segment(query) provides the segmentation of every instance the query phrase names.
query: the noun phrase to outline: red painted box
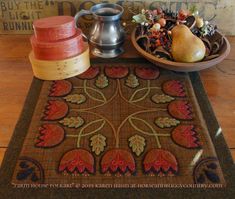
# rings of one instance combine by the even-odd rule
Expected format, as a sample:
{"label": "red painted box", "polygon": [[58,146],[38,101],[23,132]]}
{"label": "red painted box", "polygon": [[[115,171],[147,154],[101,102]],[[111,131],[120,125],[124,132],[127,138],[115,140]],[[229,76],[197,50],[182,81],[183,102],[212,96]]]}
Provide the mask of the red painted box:
{"label": "red painted box", "polygon": [[51,42],[65,39],[73,36],[76,34],[75,21],[73,17],[69,16],[54,16],[52,17],[44,18],[36,20],[33,23],[34,30],[35,36],[36,37],[38,41]]}
{"label": "red painted box", "polygon": [[82,33],[80,29],[76,29],[76,34],[72,37],[62,40],[54,42],[48,42],[38,41],[34,35],[30,39],[33,51],[36,59],[45,60],[60,60],[69,58],[77,55],[81,53],[85,50],[85,44],[83,38]]}

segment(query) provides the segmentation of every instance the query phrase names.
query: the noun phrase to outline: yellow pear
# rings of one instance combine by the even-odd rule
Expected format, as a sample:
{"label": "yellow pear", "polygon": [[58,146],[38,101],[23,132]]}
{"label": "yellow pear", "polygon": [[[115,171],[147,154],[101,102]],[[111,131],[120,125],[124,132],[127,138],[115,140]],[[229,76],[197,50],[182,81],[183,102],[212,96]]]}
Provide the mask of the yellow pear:
{"label": "yellow pear", "polygon": [[172,55],[175,61],[180,62],[195,62],[200,61],[204,58],[206,51],[205,45],[204,45],[203,41],[192,33],[190,29],[186,26],[181,24],[176,26],[172,29]]}

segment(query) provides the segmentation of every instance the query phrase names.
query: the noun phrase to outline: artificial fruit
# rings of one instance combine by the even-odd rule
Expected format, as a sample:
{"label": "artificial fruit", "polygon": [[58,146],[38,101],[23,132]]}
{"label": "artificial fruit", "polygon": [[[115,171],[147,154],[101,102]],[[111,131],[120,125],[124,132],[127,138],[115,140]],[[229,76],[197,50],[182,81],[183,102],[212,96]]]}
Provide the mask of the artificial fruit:
{"label": "artificial fruit", "polygon": [[174,60],[178,62],[197,62],[202,60],[205,56],[206,50],[205,46],[203,42],[199,37],[195,36],[187,26],[181,24],[176,26],[172,29],[172,45],[171,52]]}

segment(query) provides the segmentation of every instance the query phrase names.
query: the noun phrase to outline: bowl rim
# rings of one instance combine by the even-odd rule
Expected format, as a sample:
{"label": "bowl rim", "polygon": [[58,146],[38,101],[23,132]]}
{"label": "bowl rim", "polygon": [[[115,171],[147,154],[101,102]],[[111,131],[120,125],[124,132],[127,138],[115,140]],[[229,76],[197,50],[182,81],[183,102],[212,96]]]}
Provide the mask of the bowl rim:
{"label": "bowl rim", "polygon": [[[168,69],[180,71],[195,71],[205,69],[217,64],[226,58],[230,52],[231,46],[230,48],[230,44],[228,40],[223,34],[218,31],[216,32],[219,34],[223,37],[225,42],[224,45],[225,45],[224,48],[226,48],[224,52],[220,54],[220,56],[211,60],[196,62],[191,63],[181,62],[177,62],[161,59],[147,52],[141,48],[138,44],[135,39],[136,38],[136,34],[137,26],[133,29],[131,36],[131,39],[132,43],[138,52],[146,58],[148,58],[155,62],[161,64],[159,65]],[[177,69],[178,68],[172,69],[172,67],[173,67],[180,67]],[[199,68],[197,69],[190,69],[192,68]]]}

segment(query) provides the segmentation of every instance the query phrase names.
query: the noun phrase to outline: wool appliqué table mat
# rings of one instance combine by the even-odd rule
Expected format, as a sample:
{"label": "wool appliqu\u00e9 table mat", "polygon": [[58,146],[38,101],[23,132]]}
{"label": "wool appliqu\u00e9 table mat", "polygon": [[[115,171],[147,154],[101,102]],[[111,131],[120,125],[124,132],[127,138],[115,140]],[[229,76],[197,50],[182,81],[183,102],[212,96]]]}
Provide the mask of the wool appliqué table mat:
{"label": "wool appliqu\u00e9 table mat", "polygon": [[[192,193],[218,197],[226,195],[228,199],[233,191],[231,182],[234,177],[234,166],[220,130],[202,87],[198,73],[181,73],[160,69],[144,60],[128,59],[124,60],[115,60],[111,63],[99,60],[93,61],[92,67],[86,72],[76,77],[65,80],[55,81],[42,81],[34,79],[21,117],[15,131],[1,169],[1,197],[10,198],[9,196],[22,198],[26,197],[39,198],[69,198],[79,193],[85,197],[99,196],[104,191],[118,197],[124,193],[131,197],[154,197],[153,193],[165,197],[176,197],[171,193],[185,194],[191,197]],[[203,188],[207,193],[202,193]]]}

